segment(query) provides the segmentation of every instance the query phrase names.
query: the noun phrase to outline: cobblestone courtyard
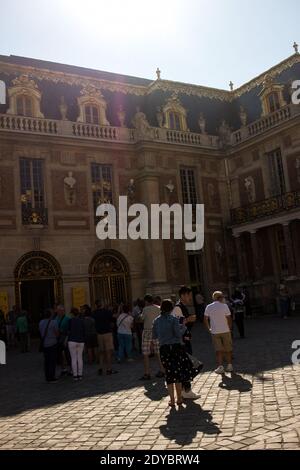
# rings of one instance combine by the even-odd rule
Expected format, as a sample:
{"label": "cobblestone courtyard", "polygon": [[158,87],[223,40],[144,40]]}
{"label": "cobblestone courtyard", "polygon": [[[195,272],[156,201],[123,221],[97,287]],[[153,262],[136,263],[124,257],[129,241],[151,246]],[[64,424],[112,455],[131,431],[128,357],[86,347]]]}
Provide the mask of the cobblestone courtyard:
{"label": "cobblestone courtyard", "polygon": [[0,449],[141,449],[145,450],[184,449],[300,449],[300,365],[291,365],[292,342],[300,337],[300,318],[293,318],[286,321],[276,318],[246,320],[246,340],[234,340],[235,374],[222,377],[213,373],[214,363],[213,352],[209,336],[201,325],[196,326],[193,338],[195,354],[205,363],[204,372],[195,380],[193,389],[201,394],[201,398],[194,402],[188,402],[180,411],[170,411],[165,387],[162,378],[143,383],[137,379],[142,375],[142,361],[140,357],[134,362],[118,366],[119,374],[109,377],[97,377],[97,367],[85,365],[85,376],[83,382],[74,382],[67,376],[51,386],[43,382],[42,356],[35,351],[24,355],[15,351],[8,354],[8,364],[0,367]]}

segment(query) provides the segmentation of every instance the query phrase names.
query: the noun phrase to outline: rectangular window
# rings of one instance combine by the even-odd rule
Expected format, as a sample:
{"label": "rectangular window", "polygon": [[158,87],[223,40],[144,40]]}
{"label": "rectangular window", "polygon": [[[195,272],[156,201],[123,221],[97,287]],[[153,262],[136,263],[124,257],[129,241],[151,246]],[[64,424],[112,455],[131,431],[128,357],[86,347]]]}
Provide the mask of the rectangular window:
{"label": "rectangular window", "polygon": [[195,173],[193,169],[189,168],[181,168],[180,171],[181,181],[182,191],[183,203],[186,204],[192,204],[194,207],[197,203],[197,195],[195,179]]}
{"label": "rectangular window", "polygon": [[112,166],[102,164],[92,163],[91,166],[92,188],[93,194],[93,200],[94,214],[96,218],[96,210],[98,206],[103,203],[113,203],[112,186]]}
{"label": "rectangular window", "polygon": [[270,172],[271,186],[271,190],[272,196],[280,195],[286,193],[286,188],[284,172],[281,152],[280,148],[267,154]]}
{"label": "rectangular window", "polygon": [[22,221],[24,225],[34,223],[47,224],[47,212],[45,208],[45,193],[44,186],[43,161],[40,159],[20,158],[20,172],[22,215]]}

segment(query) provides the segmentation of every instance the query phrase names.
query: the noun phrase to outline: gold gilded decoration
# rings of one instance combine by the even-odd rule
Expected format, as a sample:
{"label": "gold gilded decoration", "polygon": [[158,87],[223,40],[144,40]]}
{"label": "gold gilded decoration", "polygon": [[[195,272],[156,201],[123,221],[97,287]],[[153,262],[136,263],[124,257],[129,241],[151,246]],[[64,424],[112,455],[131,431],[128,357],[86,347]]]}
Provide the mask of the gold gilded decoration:
{"label": "gold gilded decoration", "polygon": [[[34,80],[30,79],[28,74],[23,74],[11,81],[13,85],[8,88],[9,108],[6,112],[7,114],[16,115],[20,113],[21,115],[26,116],[40,118],[44,118],[44,116],[40,109],[41,99],[41,93],[37,85]],[[23,103],[20,110],[18,104],[18,99],[22,100],[26,99],[26,106],[23,101]]]}
{"label": "gold gilded decoration", "polygon": [[80,112],[79,116],[77,119],[78,122],[88,122],[85,109],[86,106],[91,106],[91,105],[96,107],[98,111],[98,120],[99,120],[98,124],[106,126],[110,126],[110,124],[106,117],[107,104],[102,94],[100,89],[91,84],[86,84],[80,92],[81,96],[77,98],[77,100]]}
{"label": "gold gilded decoration", "polygon": [[164,80],[158,80],[150,84],[151,85],[145,89],[145,94],[150,95],[153,91],[160,90],[164,92],[172,92],[177,94],[181,94],[190,95],[201,97],[206,97],[216,99],[223,101],[231,101],[233,96],[229,91],[221,90],[213,88],[196,85],[189,84],[172,81]]}
{"label": "gold gilded decoration", "polygon": [[84,287],[73,287],[72,290],[72,306],[76,308],[79,308],[85,304],[86,304],[86,292]]}
{"label": "gold gilded decoration", "polygon": [[55,302],[59,303],[63,303],[63,291],[62,272],[58,263],[54,257],[48,253],[43,251],[31,251],[20,258],[16,265],[14,271],[15,285],[16,305],[20,307],[21,299],[20,286],[23,281],[34,280],[53,279],[54,281]]}
{"label": "gold gilded decoration", "polygon": [[121,301],[130,302],[129,270],[126,259],[119,253],[110,249],[105,249],[96,254],[92,260],[89,267],[90,279],[91,295],[93,303],[97,298],[101,299],[104,305],[112,305]]}
{"label": "gold gilded decoration", "polygon": [[115,81],[115,82],[102,79],[96,79],[91,77],[56,71],[28,66],[14,64],[10,64],[0,61],[0,68],[1,72],[7,75],[19,73],[27,74],[31,77],[41,81],[42,80],[51,81],[55,83],[62,83],[70,85],[74,85],[84,87],[90,84],[96,88],[113,92],[120,92],[126,94],[131,94],[141,96],[145,95],[145,91],[147,87],[138,85],[123,83]]}
{"label": "gold gilded decoration", "polygon": [[[39,80],[47,80],[56,83],[62,83],[84,87],[89,84],[99,89],[114,92],[118,92],[140,96],[144,96],[150,94],[157,89],[167,92],[174,92],[201,97],[205,97],[229,102],[241,96],[245,93],[258,86],[262,85],[266,72],[261,74],[235,90],[233,92],[202,86],[159,79],[153,82],[149,81],[149,85],[137,85],[108,80],[91,78],[88,76],[84,76],[28,66],[0,62],[0,69],[3,73],[8,75],[18,73]],[[271,68],[268,72],[273,78],[300,62],[300,54],[296,53]]]}
{"label": "gold gilded decoration", "polygon": [[21,75],[13,80],[12,81],[13,85],[16,86],[21,87],[34,89],[38,89],[38,87],[34,80],[30,79],[28,75],[24,74]]}
{"label": "gold gilded decoration", "polygon": [[0,311],[2,311],[5,315],[8,313],[9,309],[8,295],[7,291],[0,291]]}
{"label": "gold gilded decoration", "polygon": [[86,84],[80,92],[80,94],[84,96],[88,96],[92,98],[101,99],[99,100],[104,100],[104,98],[102,94],[100,89],[98,89],[95,85],[91,84]]}
{"label": "gold gilded decoration", "polygon": [[261,218],[270,217],[276,214],[293,209],[296,209],[300,207],[300,191],[295,191],[280,195],[255,203],[245,206],[233,209],[231,209],[231,216],[232,224],[236,225],[250,222]]}
{"label": "gold gilded decoration", "polygon": [[48,212],[46,208],[40,208],[36,209],[24,206],[22,206],[22,224],[25,225],[41,225],[45,226],[48,225]]}
{"label": "gold gilded decoration", "polygon": [[174,113],[177,114],[179,122],[180,128],[180,130],[184,131],[188,131],[186,119],[187,113],[186,109],[183,107],[178,97],[177,93],[173,93],[171,97],[167,100],[166,104],[163,106],[163,110],[165,121],[165,127],[170,129],[175,128],[171,126],[171,117],[170,115]]}

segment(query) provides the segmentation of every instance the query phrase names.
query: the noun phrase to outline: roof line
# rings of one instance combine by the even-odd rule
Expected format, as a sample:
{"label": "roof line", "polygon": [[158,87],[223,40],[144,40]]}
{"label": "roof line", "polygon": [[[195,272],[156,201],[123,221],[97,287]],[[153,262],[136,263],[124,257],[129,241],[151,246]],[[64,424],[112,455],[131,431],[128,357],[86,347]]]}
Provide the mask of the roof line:
{"label": "roof line", "polygon": [[[124,75],[113,72],[109,72],[72,65],[26,57],[12,55],[8,56],[0,55],[0,61],[0,63],[12,66],[14,65],[18,67],[30,69],[34,71],[39,70],[51,74],[57,74],[61,76],[75,77],[79,79],[86,79],[99,81],[107,85],[111,84],[132,88],[148,90],[149,92],[153,89],[170,85],[170,87],[189,87],[195,90],[202,91],[209,93],[216,93],[232,99],[239,97],[244,93],[261,84],[268,73],[274,76],[291,66],[300,61],[300,53],[295,53],[253,78],[233,91],[218,88],[163,79],[154,80],[128,75]],[[31,60],[34,62],[43,62],[44,64],[65,66],[75,68],[87,73],[87,75],[81,75],[75,72],[49,69],[34,63],[30,65],[12,62],[14,58]],[[91,72],[101,73],[113,76],[117,78],[127,78],[141,80],[149,83],[133,83],[114,80],[107,78],[95,77],[88,75],[89,70]],[[11,61],[5,61],[5,59],[11,59]],[[4,62],[1,61],[4,58]]]}

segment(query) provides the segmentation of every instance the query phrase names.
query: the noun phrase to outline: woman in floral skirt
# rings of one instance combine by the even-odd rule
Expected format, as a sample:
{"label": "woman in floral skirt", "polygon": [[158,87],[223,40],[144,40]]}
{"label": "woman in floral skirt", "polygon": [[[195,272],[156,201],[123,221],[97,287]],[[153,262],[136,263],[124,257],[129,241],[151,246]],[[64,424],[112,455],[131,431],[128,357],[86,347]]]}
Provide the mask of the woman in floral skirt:
{"label": "woman in floral skirt", "polygon": [[193,365],[182,344],[182,337],[186,327],[184,324],[185,320],[184,317],[181,324],[178,319],[172,315],[173,305],[170,299],[165,299],[161,305],[161,312],[160,316],[156,318],[153,324],[153,338],[159,340],[160,348],[160,358],[165,370],[166,381],[170,398],[169,406],[175,407],[175,397],[174,384],[176,389],[177,401],[177,405],[182,405],[182,382],[191,381],[199,372]]}

